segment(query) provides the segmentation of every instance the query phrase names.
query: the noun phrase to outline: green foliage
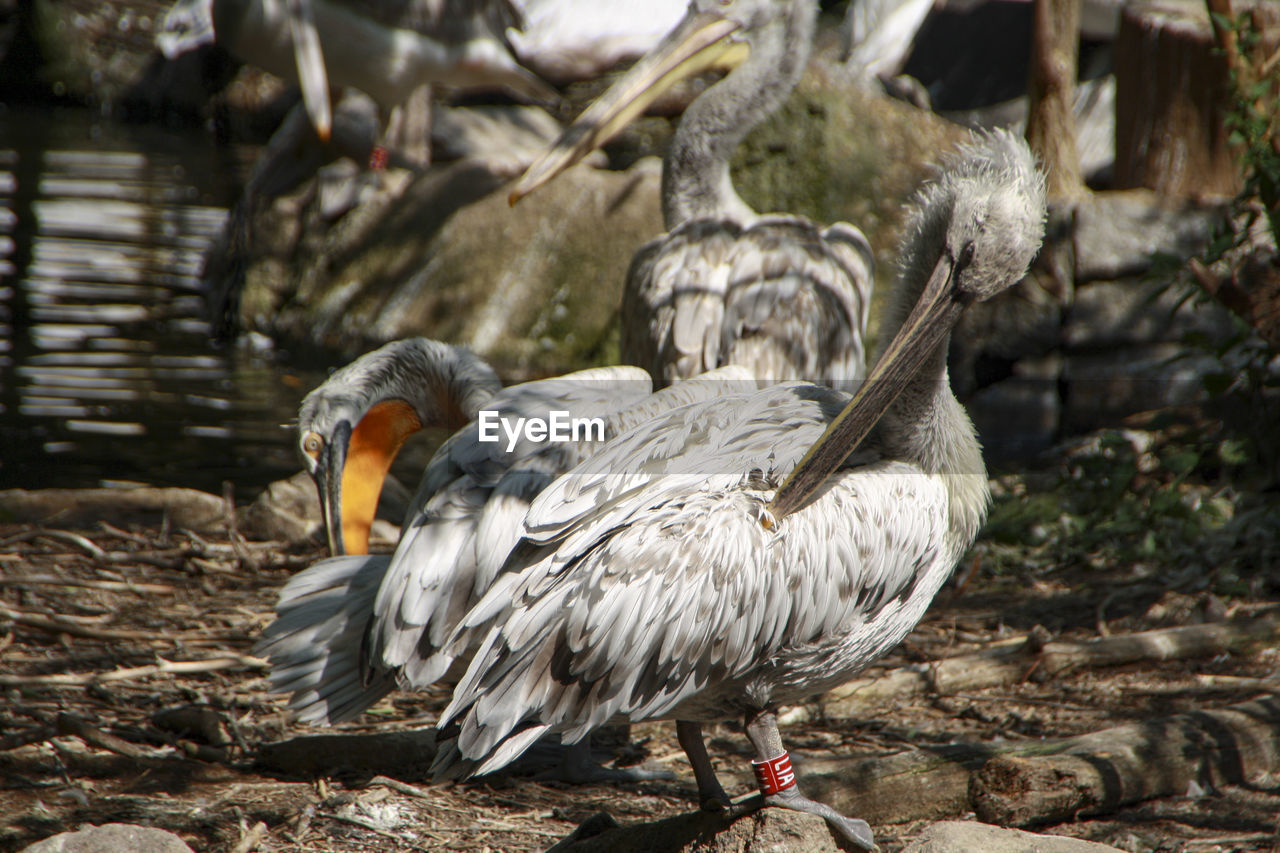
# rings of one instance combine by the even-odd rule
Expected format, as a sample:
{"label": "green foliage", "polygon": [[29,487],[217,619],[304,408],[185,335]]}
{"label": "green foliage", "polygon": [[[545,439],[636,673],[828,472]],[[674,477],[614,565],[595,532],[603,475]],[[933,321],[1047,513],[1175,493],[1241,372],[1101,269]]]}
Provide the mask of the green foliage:
{"label": "green foliage", "polygon": [[1239,595],[1242,579],[1270,577],[1280,553],[1280,494],[1246,492],[1237,485],[1255,458],[1244,441],[1226,436],[1219,428],[1183,428],[1156,431],[1112,430],[1099,432],[1064,453],[1057,470],[1022,476],[1010,475],[997,482],[997,494],[983,534],[984,564],[995,573],[1024,578],[1037,570],[1133,568],[1138,573],[1178,574],[1222,595]]}
{"label": "green foliage", "polygon": [[[1224,118],[1230,142],[1240,148],[1241,171],[1244,181],[1240,207],[1249,213],[1249,227],[1259,214],[1258,208],[1248,203],[1256,201],[1266,218],[1275,244],[1280,247],[1280,143],[1280,111],[1276,108],[1280,95],[1280,62],[1263,57],[1262,34],[1250,14],[1245,11],[1234,20],[1218,15],[1213,16],[1216,27],[1234,37],[1238,61],[1230,64],[1228,74],[1230,109]],[[1239,242],[1241,238],[1222,234],[1223,239],[1216,241],[1207,254],[1210,262],[1216,261]]]}

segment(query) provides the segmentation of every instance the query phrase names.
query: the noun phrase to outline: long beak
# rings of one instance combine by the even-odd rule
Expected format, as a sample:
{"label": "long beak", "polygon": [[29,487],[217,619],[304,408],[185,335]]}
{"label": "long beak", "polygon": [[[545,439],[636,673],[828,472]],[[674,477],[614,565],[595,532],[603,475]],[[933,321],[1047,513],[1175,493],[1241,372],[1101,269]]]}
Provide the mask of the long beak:
{"label": "long beak", "polygon": [[310,0],[289,0],[287,7],[298,77],[305,107],[318,137],[324,142],[329,141],[332,125],[331,105],[326,68]]}
{"label": "long beak", "polygon": [[331,551],[334,555],[368,553],[370,531],[384,482],[394,459],[409,436],[422,427],[414,408],[400,399],[380,401],[371,408],[353,430],[345,420],[336,425],[325,452],[316,468],[315,478],[320,495],[323,517]]}
{"label": "long beak", "polygon": [[909,382],[913,381],[925,362],[945,340],[969,300],[959,294],[952,286],[957,264],[945,254],[938,262],[913,310],[851,400],[806,454],[775,494],[766,514],[766,526],[770,526],[798,508],[819,488],[868,434]]}
{"label": "long beak", "polygon": [[324,526],[331,554],[336,556],[348,553],[342,526],[343,512],[342,493],[345,469],[352,430],[350,423],[344,420],[336,424],[322,453],[317,461],[313,474],[319,496]]}
{"label": "long beak", "polygon": [[741,28],[738,23],[706,12],[687,15],[651,53],[637,63],[575,121],[545,155],[527,169],[510,194],[509,201],[513,204],[609,141],[677,82],[715,66],[730,67],[740,63],[746,56],[745,44],[729,38]]}

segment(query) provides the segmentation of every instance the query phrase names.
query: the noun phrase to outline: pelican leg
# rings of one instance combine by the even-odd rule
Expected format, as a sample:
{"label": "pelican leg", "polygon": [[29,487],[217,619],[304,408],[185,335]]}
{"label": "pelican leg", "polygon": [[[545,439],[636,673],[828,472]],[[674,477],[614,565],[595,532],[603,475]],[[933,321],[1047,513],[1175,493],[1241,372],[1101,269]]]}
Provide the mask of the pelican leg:
{"label": "pelican leg", "polygon": [[688,756],[697,782],[700,806],[704,811],[721,812],[729,808],[731,802],[718,780],[705,747],[701,723],[687,721],[676,721],[677,739]]}
{"label": "pelican leg", "polygon": [[877,851],[872,830],[865,821],[844,816],[830,807],[805,797],[799,792],[777,725],[776,715],[770,710],[746,716],[746,733],[756,750],[757,758],[752,762],[764,797],[764,804],[814,814],[824,818],[835,831],[858,849],[868,851]]}

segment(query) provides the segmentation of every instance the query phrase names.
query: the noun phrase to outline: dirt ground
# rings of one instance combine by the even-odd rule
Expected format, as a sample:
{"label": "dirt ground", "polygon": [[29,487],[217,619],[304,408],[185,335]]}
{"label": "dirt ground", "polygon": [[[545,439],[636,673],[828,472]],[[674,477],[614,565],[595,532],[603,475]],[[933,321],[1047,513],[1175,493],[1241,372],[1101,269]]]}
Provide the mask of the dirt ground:
{"label": "dirt ground", "polygon": [[[353,776],[293,778],[254,765],[261,744],[321,731],[289,723],[251,651],[285,579],[320,555],[320,550],[153,528],[72,530],[0,524],[0,837],[0,849],[14,850],[62,830],[114,821],[149,824],[179,833],[196,851],[542,850],[600,810],[625,823],[676,814],[696,807],[692,777],[669,723],[637,724],[609,758],[670,768],[677,781],[615,786],[569,786],[515,775],[466,784],[435,785],[409,777],[415,788],[391,787]],[[1010,544],[1006,507],[1031,503],[1021,481],[1003,481],[992,526],[976,548],[968,575],[942,593],[916,631],[878,670],[970,652],[1041,625],[1061,639],[1079,639],[1258,612],[1280,605],[1274,540],[1240,546],[1238,532],[1223,524],[1219,540],[1198,533],[1197,549],[1217,567],[1208,569],[1178,555],[1131,561],[1115,546],[1123,531],[1094,542],[1078,527],[1073,540],[1031,527],[1034,542]],[[1027,741],[1086,732],[1192,709],[1216,708],[1279,692],[1280,648],[1264,645],[1241,654],[1071,671],[1045,680],[902,703],[859,717],[788,726],[783,735],[800,758],[887,754],[925,743]],[[1109,814],[1038,829],[1100,841],[1131,851],[1280,851],[1280,778],[1242,785],[1194,786],[1182,796],[1146,801]],[[392,696],[342,732],[387,732],[433,720],[446,693]],[[709,730],[711,754],[731,795],[748,792],[747,742],[727,723]],[[896,851],[924,826],[920,822],[874,826],[883,851]],[[1207,492],[1209,498],[1242,504],[1220,484]]]}

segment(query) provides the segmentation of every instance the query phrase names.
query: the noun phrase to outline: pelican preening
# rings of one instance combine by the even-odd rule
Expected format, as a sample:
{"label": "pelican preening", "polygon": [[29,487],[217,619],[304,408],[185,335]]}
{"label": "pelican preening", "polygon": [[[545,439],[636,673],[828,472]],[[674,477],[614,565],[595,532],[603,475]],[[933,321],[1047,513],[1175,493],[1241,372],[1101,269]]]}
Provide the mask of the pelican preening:
{"label": "pelican preening", "polygon": [[698,97],[685,111],[664,160],[662,198],[667,233],[646,244],[637,253],[628,272],[622,312],[622,360],[645,367],[660,385],[730,363],[751,367],[763,380],[805,379],[851,389],[863,374],[865,329],[872,285],[873,256],[866,238],[853,224],[837,223],[825,228],[796,215],[757,215],[733,190],[728,160],[747,133],[778,108],[794,88],[807,65],[817,6],[804,0],[694,0],[686,17],[656,48],[587,110],[541,160],[530,167],[511,192],[512,201],[525,196],[600,146],[679,80],[718,63],[737,67]]}
{"label": "pelican preening", "polygon": [[298,426],[299,450],[320,494],[322,515],[332,554],[367,554],[369,533],[381,488],[394,458],[410,435],[427,426],[457,430],[475,419],[480,409],[502,389],[501,382],[488,364],[466,350],[423,338],[411,338],[387,344],[333,373],[324,384],[307,395],[300,408]]}
{"label": "pelican preening", "polygon": [[509,0],[179,0],[166,16],[156,43],[169,58],[215,39],[236,55],[286,80],[298,81],[311,123],[321,138],[327,140],[331,123],[330,86],[351,86],[364,92],[388,113],[403,104],[424,84],[439,83],[453,86],[504,89],[526,100],[558,102],[558,94],[515,60],[505,39],[506,29],[519,26],[520,14]]}
{"label": "pelican preening", "polygon": [[[949,160],[915,200],[891,305],[884,318],[882,355],[853,399],[834,389],[794,382],[730,394],[695,380],[645,399],[652,408],[633,420],[619,418],[609,440],[552,483],[524,491],[485,522],[448,532],[450,515],[469,494],[489,505],[508,477],[538,456],[483,454],[472,466],[481,478],[442,502],[440,491],[409,526],[395,556],[325,560],[290,581],[265,641],[276,688],[295,692],[291,702],[311,719],[340,716],[394,687],[451,671],[461,677],[438,725],[457,728],[457,739],[437,756],[436,773],[447,776],[499,770],[549,731],[572,743],[611,720],[676,719],[705,804],[726,801],[697,733],[697,721],[744,719],[764,803],[820,814],[851,843],[873,850],[870,827],[800,795],[776,724],[775,709],[843,682],[900,641],[917,621],[978,531],[989,501],[985,471],[973,426],[948,387],[945,352],[950,329],[966,305],[988,298],[1020,280],[1043,238],[1044,182],[1025,143],[1004,132],[983,136]],[[439,535],[450,556],[487,543],[485,529],[504,532],[505,561],[463,576],[415,543]],[[441,450],[426,477],[458,472],[476,431],[469,426]],[[692,398],[674,406],[651,402],[679,392]]]}
{"label": "pelican preening", "polygon": [[[523,534],[522,520],[530,502],[546,486],[621,433],[667,409],[756,386],[748,371],[729,367],[654,394],[647,373],[630,367],[597,368],[502,389],[487,364],[463,349],[416,337],[388,344],[340,370],[304,400],[298,428],[301,449],[320,492],[326,527],[335,554],[364,552],[379,487],[394,454],[407,435],[420,427],[472,420],[438,449],[410,506],[395,555],[337,557],[317,563],[286,583],[277,606],[279,618],[265,631],[263,649],[274,661],[272,680],[277,689],[294,693],[289,703],[301,720],[331,723],[352,718],[393,689],[424,688],[450,673],[435,652],[501,571]],[[561,413],[567,417],[602,418],[603,434],[565,443],[483,442],[476,419],[481,408],[509,421]],[[581,753],[566,756],[568,770],[579,778],[666,778],[645,770],[605,771],[587,766]]]}

